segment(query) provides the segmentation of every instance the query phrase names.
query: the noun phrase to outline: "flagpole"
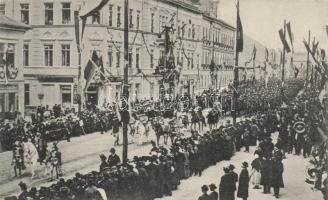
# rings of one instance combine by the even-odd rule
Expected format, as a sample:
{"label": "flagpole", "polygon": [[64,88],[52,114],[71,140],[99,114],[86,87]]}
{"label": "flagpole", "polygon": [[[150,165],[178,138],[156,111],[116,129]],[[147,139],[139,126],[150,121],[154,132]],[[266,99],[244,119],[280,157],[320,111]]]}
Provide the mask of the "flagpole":
{"label": "flagpole", "polygon": [[254,55],[255,51],[254,53],[255,49],[255,45],[254,43],[253,56],[253,61],[252,59],[253,63],[252,61],[253,67],[253,82],[254,84],[256,79],[255,70],[255,53]]}
{"label": "flagpole", "polygon": [[81,113],[82,107],[82,100],[83,92],[82,94],[83,88],[82,90],[81,72],[81,53],[80,40],[80,36],[79,19],[79,11],[74,11],[74,15],[75,31],[75,36],[77,48],[78,56],[78,93],[79,97],[78,102],[78,113]]}
{"label": "flagpole", "polygon": [[[130,0],[125,0],[124,3],[124,71],[123,92],[122,105],[123,111],[122,109],[121,119],[123,122],[123,149],[122,156],[123,164],[126,164],[128,159],[128,136],[127,131],[128,133],[129,114],[128,101],[129,97],[129,93],[128,88],[129,88],[128,83],[128,79],[129,59],[129,55],[128,53],[129,49],[128,36],[129,34],[128,21],[129,1]],[[126,102],[124,100],[125,98]]]}
{"label": "flagpole", "polygon": [[[239,40],[243,37],[242,34],[242,28],[240,20],[239,9],[239,0],[237,2],[237,20],[236,25],[237,25],[236,29],[235,42],[235,65],[233,73],[234,78],[233,83],[233,95],[231,107],[232,113],[233,122],[234,126],[236,124],[237,112],[237,90],[239,77],[238,76],[238,65],[239,51],[242,51],[242,45],[241,48],[239,43],[238,45]],[[240,34],[239,36],[237,35]]]}
{"label": "flagpole", "polygon": [[[309,69],[309,61],[310,63],[309,58],[310,53],[308,51],[307,53],[307,59],[306,74],[306,85],[308,83]],[[311,33],[309,29],[308,34],[308,44],[310,44],[310,35]]]}

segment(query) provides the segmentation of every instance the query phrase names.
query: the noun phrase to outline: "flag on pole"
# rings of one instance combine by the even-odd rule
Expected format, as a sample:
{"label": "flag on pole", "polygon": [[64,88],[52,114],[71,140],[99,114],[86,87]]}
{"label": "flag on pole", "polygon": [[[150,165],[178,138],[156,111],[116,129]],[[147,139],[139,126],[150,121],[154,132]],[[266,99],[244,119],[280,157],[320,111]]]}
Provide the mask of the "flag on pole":
{"label": "flag on pole", "polygon": [[97,55],[96,51],[93,51],[92,56],[92,58],[90,58],[85,68],[84,73],[84,77],[86,80],[86,84],[84,90],[85,91],[87,91],[88,88],[91,82],[91,81],[95,75],[98,69],[98,67],[96,63],[100,62],[99,61],[98,55]]}
{"label": "flag on pole", "polygon": [[317,52],[318,47],[319,43],[319,41],[316,41],[314,37],[314,39],[312,43],[312,52],[314,56]]}
{"label": "flag on pole", "polygon": [[238,0],[237,5],[237,30],[236,35],[237,33],[236,42],[236,51],[238,52],[242,52],[243,50],[243,29],[240,16],[239,9],[239,0]]}
{"label": "flag on pole", "polygon": [[105,79],[105,73],[104,75],[105,72],[103,63],[103,59],[102,56],[100,56],[99,61],[99,66],[100,74],[100,78],[103,82]]}
{"label": "flag on pole", "polygon": [[291,51],[289,46],[284,35],[284,33],[283,29],[280,29],[279,31],[279,35],[282,43],[287,53],[289,53]]}
{"label": "flag on pole", "polygon": [[269,60],[269,52],[267,48],[265,48],[265,61],[268,62]]}
{"label": "flag on pole", "polygon": [[288,22],[287,25],[287,31],[289,36],[290,42],[292,49],[292,53],[294,51],[293,44],[293,34],[292,34],[290,22]]}
{"label": "flag on pole", "polygon": [[252,58],[252,60],[255,60],[256,58],[257,49],[254,43]]}
{"label": "flag on pole", "polygon": [[[90,3],[90,5],[89,4],[84,6],[86,9],[91,8],[88,6],[92,6],[93,8],[90,10],[84,11],[86,12],[80,13],[83,14],[79,17],[82,19],[82,29],[81,38],[83,38],[84,28],[85,30],[86,21],[88,17],[92,16],[101,10],[109,1],[110,0],[102,0],[96,4],[94,0],[92,1],[88,1],[85,3]],[[94,5],[95,7],[93,7]]]}
{"label": "flag on pole", "polygon": [[323,49],[320,50],[321,54],[320,52],[321,56],[321,59],[324,60],[325,60],[325,55],[326,57],[325,50]]}
{"label": "flag on pole", "polygon": [[79,13],[78,11],[74,11],[74,17],[75,29],[75,33],[77,48],[80,48],[80,36],[79,32],[80,34],[79,18]]}

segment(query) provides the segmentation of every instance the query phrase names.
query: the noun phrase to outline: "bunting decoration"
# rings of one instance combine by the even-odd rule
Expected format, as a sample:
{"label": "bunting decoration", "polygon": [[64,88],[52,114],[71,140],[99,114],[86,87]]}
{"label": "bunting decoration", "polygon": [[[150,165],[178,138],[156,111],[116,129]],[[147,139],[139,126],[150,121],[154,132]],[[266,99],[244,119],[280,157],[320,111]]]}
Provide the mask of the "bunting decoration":
{"label": "bunting decoration", "polygon": [[237,33],[236,44],[236,51],[238,52],[242,52],[243,50],[243,29],[240,16],[239,9],[239,0],[238,0],[237,5],[237,30],[236,35]]}
{"label": "bunting decoration", "polygon": [[289,53],[291,51],[289,46],[286,40],[283,29],[280,29],[279,31],[279,35],[282,43],[287,53]]}
{"label": "bunting decoration", "polygon": [[0,58],[1,64],[0,63],[0,68],[2,68],[0,72],[0,77],[1,79],[5,79],[5,84],[8,84],[10,78],[11,79],[16,79],[18,75],[18,69],[19,68],[15,67],[14,63],[10,61],[9,54],[10,51],[15,51],[14,46],[13,46],[6,44],[5,43],[4,53],[2,58]]}
{"label": "bunting decoration", "polygon": [[84,31],[86,23],[86,21],[88,17],[92,16],[101,10],[109,1],[110,0],[101,0],[98,4],[94,4],[94,1],[90,1],[92,4],[93,5],[97,5],[94,8],[88,11],[79,17],[82,19],[82,27],[81,38],[83,38]]}

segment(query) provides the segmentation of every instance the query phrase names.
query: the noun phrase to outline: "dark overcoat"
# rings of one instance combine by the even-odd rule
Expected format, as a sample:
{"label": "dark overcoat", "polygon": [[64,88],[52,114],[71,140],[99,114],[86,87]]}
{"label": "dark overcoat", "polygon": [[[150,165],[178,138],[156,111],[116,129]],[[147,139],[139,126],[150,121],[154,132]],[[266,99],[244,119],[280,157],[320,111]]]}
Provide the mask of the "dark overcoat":
{"label": "dark overcoat", "polygon": [[250,180],[249,173],[247,169],[242,169],[242,170],[239,177],[239,182],[237,194],[237,197],[242,198],[246,198],[248,197],[249,181]]}
{"label": "dark overcoat", "polygon": [[270,160],[263,160],[261,168],[261,185],[271,185],[272,177],[272,161]]}
{"label": "dark overcoat", "polygon": [[215,191],[214,191],[210,193],[209,196],[209,200],[218,200],[218,193]]}
{"label": "dark overcoat", "polygon": [[234,192],[235,182],[233,178],[230,174],[224,174],[221,178],[220,184],[219,187],[219,200],[234,200]]}
{"label": "dark overcoat", "polygon": [[272,181],[271,183],[272,187],[284,187],[283,178],[283,172],[284,170],[282,162],[278,161],[274,161],[272,165]]}

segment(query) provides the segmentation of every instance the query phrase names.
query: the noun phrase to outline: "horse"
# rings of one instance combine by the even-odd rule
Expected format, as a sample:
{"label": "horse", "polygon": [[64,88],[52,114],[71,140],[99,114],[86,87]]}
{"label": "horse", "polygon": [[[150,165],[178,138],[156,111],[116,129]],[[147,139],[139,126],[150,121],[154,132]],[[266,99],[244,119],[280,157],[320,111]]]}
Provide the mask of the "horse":
{"label": "horse", "polygon": [[31,141],[30,140],[27,142],[23,143],[24,151],[24,155],[26,164],[31,165],[32,180],[33,179],[35,178],[35,172],[37,167],[37,163],[39,158],[39,155],[37,149]]}
{"label": "horse", "polygon": [[183,128],[187,128],[189,126],[189,122],[188,117],[187,115],[180,115],[178,118],[178,123],[182,125]]}
{"label": "horse", "polygon": [[168,121],[156,119],[152,121],[151,120],[151,124],[154,131],[156,135],[157,139],[157,145],[159,145],[159,141],[161,136],[163,136],[164,140],[164,144],[166,145],[167,144],[167,140],[171,131],[171,126],[168,122]]}
{"label": "horse", "polygon": [[210,130],[212,130],[215,126],[216,128],[219,120],[219,112],[214,109],[211,109],[208,114],[207,117]]}

